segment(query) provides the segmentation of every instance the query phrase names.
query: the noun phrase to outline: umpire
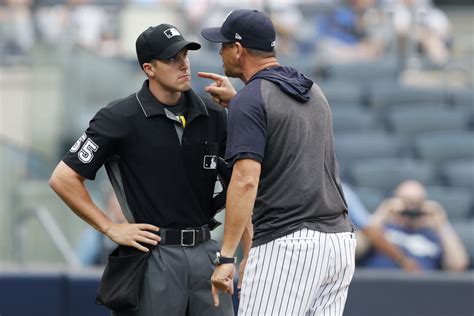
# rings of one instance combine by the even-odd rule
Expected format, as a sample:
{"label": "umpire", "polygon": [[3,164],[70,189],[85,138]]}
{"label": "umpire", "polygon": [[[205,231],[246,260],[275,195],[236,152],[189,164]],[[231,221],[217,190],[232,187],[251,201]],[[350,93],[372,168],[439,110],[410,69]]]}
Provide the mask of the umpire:
{"label": "umpire", "polygon": [[[224,155],[226,139],[226,112],[209,100],[202,99],[191,89],[188,50],[196,50],[201,47],[198,43],[186,41],[176,27],[164,24],[146,29],[136,40],[136,49],[139,63],[147,78],[139,91],[124,98],[113,101],[96,113],[85,132],[70,149],[55,169],[50,180],[50,186],[78,216],[119,245],[133,247],[149,255],[137,310],[114,311],[116,315],[233,315],[231,298],[227,295],[221,297],[222,304],[217,308],[212,303],[210,279],[213,269],[212,259],[220,248],[219,243],[211,239],[209,225],[214,218],[213,196],[217,173],[216,169],[217,157]],[[115,224],[94,204],[84,183],[86,179],[94,180],[97,170],[104,165],[128,223]]]}

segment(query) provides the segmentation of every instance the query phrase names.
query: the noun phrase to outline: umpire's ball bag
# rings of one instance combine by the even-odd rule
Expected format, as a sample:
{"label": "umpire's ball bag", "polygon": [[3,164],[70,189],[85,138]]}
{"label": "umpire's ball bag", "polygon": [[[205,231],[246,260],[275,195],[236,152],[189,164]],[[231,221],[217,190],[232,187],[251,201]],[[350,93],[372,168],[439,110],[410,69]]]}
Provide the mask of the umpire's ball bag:
{"label": "umpire's ball bag", "polygon": [[139,306],[139,299],[142,288],[144,277],[148,262],[148,257],[151,252],[143,252],[133,247],[123,246],[119,246],[109,255],[107,265],[102,276],[101,282],[95,303],[103,305],[112,310],[118,311],[125,310],[136,310]]}

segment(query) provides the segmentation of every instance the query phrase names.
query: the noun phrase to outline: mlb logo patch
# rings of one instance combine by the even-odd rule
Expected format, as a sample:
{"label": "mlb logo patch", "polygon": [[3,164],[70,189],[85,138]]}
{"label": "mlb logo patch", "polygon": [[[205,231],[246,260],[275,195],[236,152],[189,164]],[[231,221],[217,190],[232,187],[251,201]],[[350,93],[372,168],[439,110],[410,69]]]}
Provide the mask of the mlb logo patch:
{"label": "mlb logo patch", "polygon": [[206,169],[211,170],[216,169],[217,165],[217,156],[211,155],[205,155],[204,157],[203,164],[203,168]]}
{"label": "mlb logo patch", "polygon": [[165,29],[164,34],[168,37],[166,38],[171,38],[175,36],[179,36],[181,35],[177,29],[175,28],[171,28],[166,30]]}

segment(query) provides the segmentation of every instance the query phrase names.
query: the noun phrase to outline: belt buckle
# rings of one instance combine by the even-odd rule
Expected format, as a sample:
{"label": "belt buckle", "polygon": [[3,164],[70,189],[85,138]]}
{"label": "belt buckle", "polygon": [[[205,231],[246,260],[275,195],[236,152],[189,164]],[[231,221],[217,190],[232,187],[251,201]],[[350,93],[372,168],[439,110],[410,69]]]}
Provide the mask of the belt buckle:
{"label": "belt buckle", "polygon": [[[184,229],[186,230],[181,230],[181,246],[189,247],[194,246],[195,246],[196,236],[196,231],[193,229],[187,229],[189,230]],[[185,233],[192,233],[192,243],[184,243]]]}

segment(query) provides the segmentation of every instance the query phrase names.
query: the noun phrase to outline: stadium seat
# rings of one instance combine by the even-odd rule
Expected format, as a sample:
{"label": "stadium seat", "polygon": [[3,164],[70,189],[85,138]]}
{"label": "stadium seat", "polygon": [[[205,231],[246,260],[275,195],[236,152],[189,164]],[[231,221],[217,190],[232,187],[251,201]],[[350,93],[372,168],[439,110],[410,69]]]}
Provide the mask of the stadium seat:
{"label": "stadium seat", "polygon": [[315,82],[318,84],[329,103],[331,105],[334,103],[353,103],[357,104],[361,103],[362,99],[362,95],[361,88],[357,83],[345,81],[327,81]]}
{"label": "stadium seat", "polygon": [[454,105],[454,107],[463,109],[469,116],[471,128],[474,127],[474,92],[471,87],[471,89],[459,90],[452,92],[452,102]]}
{"label": "stadium seat", "polygon": [[361,105],[358,104],[354,102],[333,102],[329,104],[332,110],[334,111],[350,109],[356,107],[361,108]]}
{"label": "stadium seat", "polygon": [[473,198],[469,190],[465,188],[456,187],[434,186],[427,186],[428,199],[436,201],[440,203],[444,208],[450,220],[464,220],[469,218],[471,214],[470,214],[473,204]]}
{"label": "stadium seat", "polygon": [[354,163],[349,173],[355,185],[380,189],[389,192],[395,188],[402,181],[409,179],[417,180],[426,185],[437,184],[434,167],[429,162],[416,160],[405,158],[382,158],[378,159],[374,159],[360,160]]}
{"label": "stadium seat", "polygon": [[333,116],[333,127],[335,132],[350,131],[362,131],[375,130],[380,128],[375,114],[368,110],[359,106],[355,107],[348,108],[338,108],[334,107],[332,110]]}
{"label": "stadium seat", "polygon": [[370,213],[374,212],[376,209],[384,199],[384,194],[380,190],[376,188],[362,187],[353,187],[354,192],[355,192],[366,208]]}
{"label": "stadium seat", "polygon": [[469,160],[464,160],[450,161],[445,163],[442,170],[442,174],[446,180],[451,186],[455,186],[464,187],[469,189],[474,190],[474,159],[467,159]]}
{"label": "stadium seat", "polygon": [[469,119],[465,112],[460,109],[447,109],[441,108],[428,110],[421,108],[407,108],[395,108],[387,114],[388,127],[402,137],[409,138],[423,133],[439,131],[460,130],[467,128],[469,121]]}
{"label": "stadium seat", "polygon": [[474,159],[474,132],[470,131],[449,131],[445,132],[439,132],[431,134],[427,134],[418,136],[415,141],[415,151],[419,158],[430,161],[436,164],[444,163],[449,160],[469,158]]}
{"label": "stadium seat", "polygon": [[458,90],[453,90],[449,92],[451,101],[452,104],[457,105],[470,105],[474,107],[474,91],[471,89],[456,89]]}
{"label": "stadium seat", "polygon": [[397,64],[393,61],[388,61],[384,58],[383,60],[372,62],[343,63],[330,65],[328,68],[328,75],[331,80],[356,80],[360,82],[369,82],[375,80],[394,80],[398,73]]}
{"label": "stadium seat", "polygon": [[415,108],[419,111],[443,110],[443,109],[448,110],[452,108],[452,106],[444,103],[430,102],[408,102],[406,103],[399,103],[390,105],[386,107],[387,112],[388,111],[393,111],[399,109],[415,109]]}
{"label": "stadium seat", "polygon": [[446,100],[446,93],[441,89],[432,89],[413,87],[400,85],[397,81],[380,81],[373,84],[370,89],[369,98],[369,104],[376,109],[384,108],[391,105],[407,103],[421,103],[444,104]]}
{"label": "stadium seat", "polygon": [[294,55],[290,56],[286,55],[279,55],[278,58],[280,64],[288,67],[292,67],[303,73],[306,77],[313,78],[313,72],[316,67],[316,63],[313,59],[302,56]]}
{"label": "stadium seat", "polygon": [[369,131],[362,132],[349,132],[339,133],[335,135],[336,152],[338,160],[345,164],[349,164],[359,159],[376,158],[387,158],[400,156],[400,152],[399,143],[397,138],[384,132]]}

